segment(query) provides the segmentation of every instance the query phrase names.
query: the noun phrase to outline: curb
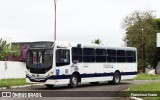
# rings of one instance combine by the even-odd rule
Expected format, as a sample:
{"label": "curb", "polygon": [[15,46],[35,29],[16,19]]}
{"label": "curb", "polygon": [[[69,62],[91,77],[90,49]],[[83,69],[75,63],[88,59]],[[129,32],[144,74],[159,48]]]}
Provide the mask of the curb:
{"label": "curb", "polygon": [[12,86],[8,88],[9,87],[1,87],[0,90],[9,89],[22,88],[35,86],[43,86],[45,84],[31,84],[29,85],[22,85],[16,86]]}
{"label": "curb", "polygon": [[1,87],[0,90],[5,89],[7,89],[7,87]]}

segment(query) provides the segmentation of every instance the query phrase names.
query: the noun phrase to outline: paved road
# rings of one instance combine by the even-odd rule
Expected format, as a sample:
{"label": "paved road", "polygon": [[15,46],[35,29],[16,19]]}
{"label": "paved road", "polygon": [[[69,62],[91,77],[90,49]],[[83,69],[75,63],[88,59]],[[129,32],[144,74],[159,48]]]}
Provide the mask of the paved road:
{"label": "paved road", "polygon": [[[37,86],[24,88],[10,89],[6,89],[6,91],[38,91],[36,92],[45,91],[55,91],[53,92],[58,91],[120,91],[126,89],[130,86],[137,84],[140,84],[152,82],[154,81],[123,81],[118,85],[110,85],[107,83],[100,83],[100,84],[96,86],[92,86],[89,84],[82,84],[78,87],[73,89],[71,88],[66,87],[68,86],[57,86],[51,89],[49,89],[44,86]],[[0,98],[0,100],[28,100],[45,100],[43,99],[48,100],[122,100],[122,98],[118,97],[47,97],[43,98]],[[5,90],[0,90],[0,91],[4,91]],[[79,94],[82,95],[84,94]]]}

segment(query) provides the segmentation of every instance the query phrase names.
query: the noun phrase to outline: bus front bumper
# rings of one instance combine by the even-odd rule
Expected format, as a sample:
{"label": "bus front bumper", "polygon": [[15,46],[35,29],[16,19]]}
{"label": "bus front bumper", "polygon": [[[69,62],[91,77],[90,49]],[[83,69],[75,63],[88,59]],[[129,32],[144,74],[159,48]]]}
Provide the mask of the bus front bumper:
{"label": "bus front bumper", "polygon": [[43,83],[47,81],[47,78],[45,77],[34,77],[26,75],[26,82],[29,83],[33,83],[42,82]]}
{"label": "bus front bumper", "polygon": [[69,84],[69,81],[71,80],[67,79],[57,79],[46,77],[47,78],[42,77],[44,78],[40,77],[36,78],[38,77],[34,78],[36,77],[26,76],[26,82],[29,83],[42,83],[52,85],[66,84]]}

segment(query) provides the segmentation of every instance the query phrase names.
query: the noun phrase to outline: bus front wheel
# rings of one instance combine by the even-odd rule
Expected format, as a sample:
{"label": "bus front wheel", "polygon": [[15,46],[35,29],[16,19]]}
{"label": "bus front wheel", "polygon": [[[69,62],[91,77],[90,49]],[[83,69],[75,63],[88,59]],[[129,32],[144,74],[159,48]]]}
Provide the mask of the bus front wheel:
{"label": "bus front wheel", "polygon": [[76,74],[73,74],[70,79],[70,82],[69,87],[74,88],[78,86],[78,78]]}

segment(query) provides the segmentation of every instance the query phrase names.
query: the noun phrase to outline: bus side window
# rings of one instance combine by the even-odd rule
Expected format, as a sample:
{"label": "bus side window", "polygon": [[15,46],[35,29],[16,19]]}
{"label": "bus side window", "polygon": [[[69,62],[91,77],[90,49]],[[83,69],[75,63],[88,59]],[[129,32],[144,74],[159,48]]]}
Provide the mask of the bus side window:
{"label": "bus side window", "polygon": [[96,62],[106,62],[106,50],[104,49],[96,49]]}
{"label": "bus side window", "polygon": [[93,48],[83,48],[83,62],[89,63],[94,62],[95,62],[95,49]]}
{"label": "bus side window", "polygon": [[82,48],[73,47],[72,50],[72,62],[75,61],[82,62]]}
{"label": "bus side window", "polygon": [[56,66],[60,66],[69,65],[70,63],[70,51],[66,49],[60,49],[56,50]]}
{"label": "bus side window", "polygon": [[126,54],[125,50],[117,50],[117,62],[123,63],[126,62],[126,56],[125,58]]}
{"label": "bus side window", "polygon": [[107,62],[116,62],[117,59],[116,54],[117,56],[116,51],[117,50],[112,49],[108,49],[107,52]]}
{"label": "bus side window", "polygon": [[135,63],[137,59],[136,58],[136,51],[134,51],[134,61]]}
{"label": "bus side window", "polygon": [[133,51],[128,51],[127,49],[126,54],[126,61],[129,62],[135,62],[135,52]]}

